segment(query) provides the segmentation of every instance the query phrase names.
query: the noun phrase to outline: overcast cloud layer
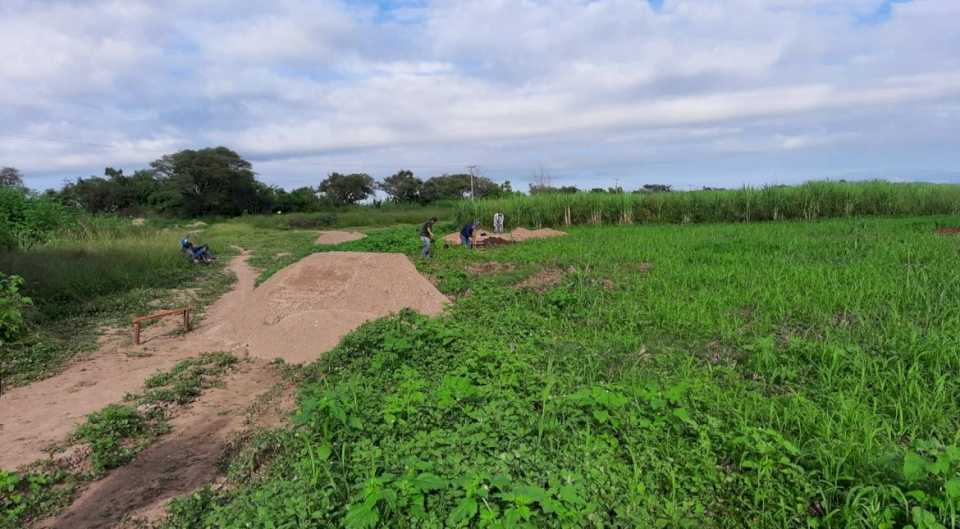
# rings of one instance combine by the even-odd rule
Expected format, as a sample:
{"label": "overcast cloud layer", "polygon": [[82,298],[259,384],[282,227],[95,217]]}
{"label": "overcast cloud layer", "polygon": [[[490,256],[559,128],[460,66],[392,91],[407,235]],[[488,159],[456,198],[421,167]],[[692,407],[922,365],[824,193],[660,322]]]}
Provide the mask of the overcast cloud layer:
{"label": "overcast cloud layer", "polygon": [[669,0],[299,1],[191,0],[141,1],[1,0],[0,13],[0,164],[19,167],[32,188],[58,187],[65,178],[101,174],[104,166],[140,169],[165,152],[225,144],[251,160],[264,181],[286,187],[317,184],[330,171],[364,171],[381,178],[405,167],[423,176],[461,171],[476,163],[486,175],[522,188],[542,169],[558,184],[639,186],[644,183],[669,183],[682,187],[776,183],[819,178],[880,178],[960,182],[960,0]]}

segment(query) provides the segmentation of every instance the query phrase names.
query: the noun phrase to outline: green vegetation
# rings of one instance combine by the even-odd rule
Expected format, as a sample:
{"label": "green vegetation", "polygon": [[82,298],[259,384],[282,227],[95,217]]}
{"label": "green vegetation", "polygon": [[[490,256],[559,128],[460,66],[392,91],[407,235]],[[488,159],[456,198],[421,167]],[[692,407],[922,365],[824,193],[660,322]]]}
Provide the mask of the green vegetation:
{"label": "green vegetation", "polygon": [[18,337],[24,330],[26,326],[23,314],[24,309],[32,305],[32,299],[23,295],[20,291],[24,279],[18,276],[7,276],[0,271],[0,346]]}
{"label": "green vegetation", "polygon": [[147,405],[172,404],[185,405],[196,399],[204,389],[215,386],[226,372],[237,364],[238,360],[234,355],[224,352],[204,353],[200,357],[187,359],[180,362],[169,372],[155,374],[145,381],[145,392],[140,396],[130,396],[127,400],[135,400],[140,406]]}
{"label": "green vegetation", "polygon": [[62,507],[73,495],[76,485],[76,478],[67,471],[56,469],[39,469],[21,474],[0,470],[0,529],[21,529],[25,521],[37,518]]}
{"label": "green vegetation", "polygon": [[[408,313],[370,323],[347,337],[338,348],[307,369],[294,431],[282,437],[266,474],[220,493],[206,490],[175,504],[169,527],[333,526],[358,527],[953,527],[958,522],[960,384],[957,380],[960,313],[954,301],[960,293],[956,272],[957,239],[932,234],[936,225],[960,225],[960,217],[938,217],[767,224],[573,228],[571,237],[537,241],[472,254],[455,248],[420,266],[460,300],[435,321]],[[546,269],[556,278],[536,288],[513,288],[518,279]],[[504,274],[476,275],[467,267],[493,259]],[[373,232],[364,244],[389,245],[394,231]]]}
{"label": "green vegetation", "polygon": [[89,444],[92,450],[91,459],[93,469],[98,474],[121,465],[132,459],[134,455],[144,448],[155,436],[165,431],[164,426],[158,417],[146,417],[140,414],[135,407],[117,404],[113,404],[88,416],[86,421],[76,432],[77,439]]}
{"label": "green vegetation", "polygon": [[28,249],[47,240],[54,232],[73,223],[73,214],[58,202],[49,198],[36,196],[19,187],[0,186],[0,251]]}
{"label": "green vegetation", "polygon": [[516,195],[504,199],[462,202],[456,216],[462,223],[477,217],[487,224],[496,211],[505,213],[507,226],[561,226],[587,224],[690,223],[743,222],[795,219],[810,220],[838,217],[960,214],[960,185],[872,182],[810,182],[797,186],[778,186],[732,190],[714,190],[683,192],[620,193],[543,193],[530,196]]}
{"label": "green vegetation", "polygon": [[[193,265],[179,253],[178,241],[185,229],[148,225],[138,226],[121,217],[82,217],[73,225],[64,228],[44,244],[28,250],[0,251],[0,269],[24,278],[24,283],[16,287],[32,300],[32,307],[21,306],[26,325],[19,338],[6,343],[0,354],[0,367],[5,384],[18,384],[49,374],[76,353],[92,349],[98,334],[105,325],[127,325],[131,316],[163,308],[171,308],[189,300],[186,289],[198,288],[197,299],[193,303],[200,309],[228,288],[233,279],[222,272],[222,265],[210,267]],[[0,306],[14,302],[8,285]]]}

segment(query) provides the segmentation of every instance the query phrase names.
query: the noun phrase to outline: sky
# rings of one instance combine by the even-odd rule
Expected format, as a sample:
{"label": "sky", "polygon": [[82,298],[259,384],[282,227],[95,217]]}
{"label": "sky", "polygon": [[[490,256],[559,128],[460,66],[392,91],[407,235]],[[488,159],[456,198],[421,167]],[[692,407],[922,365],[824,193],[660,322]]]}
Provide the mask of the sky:
{"label": "sky", "polygon": [[655,183],[686,189],[791,183],[814,179],[886,178],[960,183],[960,0],[271,0],[0,0],[0,164],[19,168],[32,189],[59,187],[67,179],[102,174],[106,165],[132,171],[179,149],[225,145],[251,161],[261,181],[287,188],[317,185],[330,172],[365,172],[379,179],[405,168],[424,178],[477,166],[483,175],[523,190],[542,175],[553,185],[637,187]]}

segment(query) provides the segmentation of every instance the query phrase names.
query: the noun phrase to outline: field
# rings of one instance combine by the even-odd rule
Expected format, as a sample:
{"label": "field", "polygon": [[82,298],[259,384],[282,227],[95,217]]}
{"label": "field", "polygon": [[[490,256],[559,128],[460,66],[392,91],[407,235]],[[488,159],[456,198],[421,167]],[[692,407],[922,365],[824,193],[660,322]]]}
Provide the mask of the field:
{"label": "field", "polygon": [[[460,248],[437,248],[436,259],[415,263],[453,302],[440,317],[429,318],[409,311],[363,325],[315,363],[284,369],[299,393],[292,422],[257,434],[232,455],[226,487],[202,488],[173,502],[161,527],[772,527],[955,527],[960,494],[959,383],[960,316],[957,262],[960,238],[934,233],[940,226],[960,226],[960,216],[947,216],[721,224],[572,226],[567,237],[526,242],[470,253]],[[310,253],[327,250],[398,251],[414,257],[419,249],[413,225],[365,229],[366,238],[329,248],[312,245],[317,232],[266,227],[242,219],[212,224],[198,235],[229,258],[231,243],[250,250],[261,281]],[[210,288],[211,297],[228,287],[219,270],[136,261],[149,275],[113,279],[100,295],[139,309],[146,285]],[[160,259],[178,229],[155,225],[142,235],[145,246],[122,258]],[[43,307],[44,288],[71,289],[48,285],[32,291],[43,317],[60,322],[58,310]],[[119,313],[101,298],[96,315],[66,314],[87,322]],[[56,243],[43,251],[79,252],[81,241]],[[20,264],[28,283],[43,283],[44,275]],[[41,473],[29,479],[66,481]],[[36,502],[51,502],[49,494],[35,494]],[[98,255],[127,255],[117,248]]]}
{"label": "field", "polygon": [[[446,255],[424,267],[448,293],[462,296],[446,316],[434,321],[408,314],[367,325],[306,371],[296,429],[285,435],[271,473],[238,490],[224,495],[200,494],[177,505],[179,514],[218,527],[340,525],[351,527],[513,526],[682,527],[897,527],[926,514],[954,526],[958,389],[956,380],[958,335],[956,240],[932,234],[936,225],[958,222],[953,218],[674,227],[574,228],[571,237],[508,247],[477,256]],[[558,282],[535,289],[513,289],[521,277],[552,269]],[[473,275],[465,269],[487,260],[502,263],[499,274]]]}
{"label": "field", "polygon": [[882,181],[851,182],[815,181],[796,186],[772,186],[731,190],[714,190],[656,193],[552,193],[461,203],[457,213],[458,220],[464,222],[478,218],[487,224],[495,212],[505,213],[505,226],[546,226],[553,227],[588,224],[671,223],[677,224],[762,221],[775,220],[811,220],[883,215],[890,216],[952,214],[960,214],[960,189],[956,185],[916,183],[893,183]]}

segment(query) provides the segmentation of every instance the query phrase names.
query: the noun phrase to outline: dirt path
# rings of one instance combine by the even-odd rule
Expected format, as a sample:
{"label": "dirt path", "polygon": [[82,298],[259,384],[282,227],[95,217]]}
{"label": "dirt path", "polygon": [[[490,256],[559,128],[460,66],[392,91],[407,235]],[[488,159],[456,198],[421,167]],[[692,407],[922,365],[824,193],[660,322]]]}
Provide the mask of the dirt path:
{"label": "dirt path", "polygon": [[[270,402],[257,402],[259,396],[271,391],[281,380],[275,369],[262,360],[241,364],[239,370],[226,378],[222,388],[210,388],[189,407],[178,413],[170,422],[173,431],[145,450],[132,462],[112,472],[105,478],[90,485],[72,505],[58,517],[36,526],[54,529],[94,529],[110,527],[123,520],[134,518],[153,522],[164,515],[166,504],[173,498],[186,494],[216,479],[220,474],[217,465],[229,451],[231,442],[246,432],[275,425],[292,409],[293,401],[288,392],[278,392]],[[259,405],[251,409],[253,402]]]}
{"label": "dirt path", "polygon": [[55,376],[9,391],[0,400],[0,468],[12,469],[45,457],[45,449],[65,439],[87,414],[122,400],[126,393],[138,391],[147,377],[159,370],[169,369],[179,361],[203,352],[217,350],[222,343],[217,337],[217,323],[236,311],[252,293],[257,272],[246,265],[244,254],[230,261],[228,269],[238,276],[235,288],[211,305],[197,330],[182,336],[162,336],[177,323],[168,320],[163,324],[144,328],[144,344],[134,347],[128,328],[101,337],[99,349],[91,355],[76,360]]}
{"label": "dirt path", "polygon": [[361,239],[365,237],[365,234],[359,232],[347,231],[321,231],[318,237],[315,241],[315,244],[328,245],[334,245]]}
{"label": "dirt path", "polygon": [[229,263],[228,267],[238,278],[234,288],[210,306],[197,330],[181,335],[172,334],[176,321],[144,328],[144,344],[134,347],[128,330],[102,338],[99,350],[87,358],[76,360],[58,375],[8,392],[0,400],[0,468],[13,469],[45,457],[45,449],[63,441],[88,414],[123,399],[125,394],[139,390],[144,380],[156,371],[169,369],[180,360],[210,351],[227,351],[263,359],[281,358],[292,363],[312,361],[336,345],[343,336],[366,321],[408,308],[431,316],[440,313],[448,300],[420,275],[407,257],[401,254],[330,252],[311,255],[277,273],[258,288],[253,289],[258,272],[246,264],[246,251]]}

